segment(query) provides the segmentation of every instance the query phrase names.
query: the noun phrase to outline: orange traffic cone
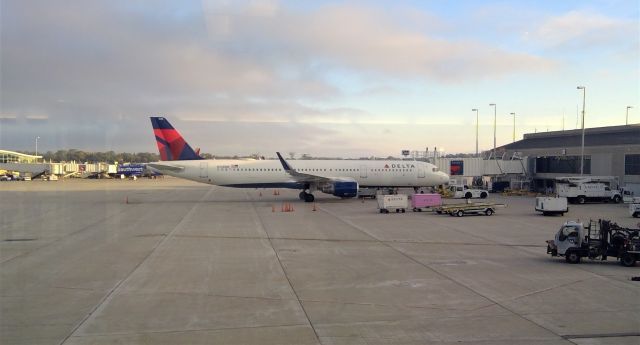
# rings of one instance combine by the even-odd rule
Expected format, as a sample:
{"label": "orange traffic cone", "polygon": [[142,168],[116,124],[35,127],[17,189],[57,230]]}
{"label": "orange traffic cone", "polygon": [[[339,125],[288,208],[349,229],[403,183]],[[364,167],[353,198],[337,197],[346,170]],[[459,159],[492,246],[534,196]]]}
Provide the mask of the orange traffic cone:
{"label": "orange traffic cone", "polygon": [[316,211],[316,202],[315,204],[314,202],[312,211]]}
{"label": "orange traffic cone", "polygon": [[294,212],[295,211],[293,205],[294,204],[290,204],[290,212]]}

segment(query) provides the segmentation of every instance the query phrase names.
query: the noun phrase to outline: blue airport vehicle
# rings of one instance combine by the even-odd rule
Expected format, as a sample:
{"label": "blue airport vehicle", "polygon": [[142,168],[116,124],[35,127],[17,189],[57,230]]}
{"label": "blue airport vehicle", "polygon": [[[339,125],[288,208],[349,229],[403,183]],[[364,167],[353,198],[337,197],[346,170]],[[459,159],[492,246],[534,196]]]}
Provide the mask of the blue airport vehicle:
{"label": "blue airport vehicle", "polygon": [[118,165],[117,172],[118,175],[124,175],[128,177],[134,176],[139,177],[143,176],[147,174],[148,174],[146,167],[146,164],[125,164],[123,165]]}

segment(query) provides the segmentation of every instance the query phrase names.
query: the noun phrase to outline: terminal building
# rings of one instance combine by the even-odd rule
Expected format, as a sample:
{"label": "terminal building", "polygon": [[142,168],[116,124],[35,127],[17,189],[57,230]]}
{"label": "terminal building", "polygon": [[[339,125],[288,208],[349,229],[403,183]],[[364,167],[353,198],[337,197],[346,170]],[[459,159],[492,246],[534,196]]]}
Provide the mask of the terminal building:
{"label": "terminal building", "polygon": [[37,163],[43,156],[30,155],[17,152],[10,151],[4,150],[0,150],[0,163],[28,163],[26,164]]}
{"label": "terminal building", "polygon": [[41,156],[35,156],[7,150],[0,150],[0,174],[7,172],[12,173],[16,173],[22,176],[29,176],[36,177],[44,174],[49,175],[54,175],[62,177],[75,176],[85,176],[95,174],[113,174],[117,172],[117,164],[97,163],[59,162],[44,162]]}
{"label": "terminal building", "polygon": [[[497,148],[498,156],[507,157],[525,157],[527,170],[526,174],[531,177],[531,188],[539,191],[549,188],[553,188],[555,178],[567,176],[581,176],[582,129],[573,130],[533,133],[525,134],[522,140]],[[584,150],[582,174],[589,176],[612,176],[616,178],[618,186],[633,190],[640,195],[640,124],[592,128],[585,129],[584,140]]]}
{"label": "terminal building", "polygon": [[[581,175],[582,130],[573,130],[533,133],[525,134],[521,140],[497,148],[496,156],[486,151],[484,157],[460,158],[427,157],[427,160],[437,165],[440,170],[450,174],[452,182],[479,185],[489,189],[501,190],[493,187],[498,182],[503,188],[518,189],[527,189],[539,192],[545,192],[555,188],[555,178]],[[612,187],[633,190],[636,195],[640,195],[640,124],[603,127],[585,129],[584,148],[582,174],[586,176],[610,176],[614,178]]]}

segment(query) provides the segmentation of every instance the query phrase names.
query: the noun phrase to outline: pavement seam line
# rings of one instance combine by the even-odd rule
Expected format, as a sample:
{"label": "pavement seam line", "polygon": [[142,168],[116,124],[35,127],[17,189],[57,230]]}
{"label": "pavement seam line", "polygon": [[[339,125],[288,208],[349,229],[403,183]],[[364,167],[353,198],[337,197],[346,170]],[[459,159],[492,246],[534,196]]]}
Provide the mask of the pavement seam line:
{"label": "pavement seam line", "polygon": [[163,244],[167,242],[178,229],[181,229],[181,225],[191,216],[199,206],[201,202],[207,198],[214,190],[212,187],[187,213],[166,236],[163,237],[151,250],[129,273],[126,277],[118,282],[73,329],[59,344],[63,344],[79,330],[94,314],[103,309],[106,304],[111,300],[124,284],[140,268]]}
{"label": "pavement seam line", "polygon": [[44,244],[33,249],[12,257],[0,262],[0,265],[3,265],[12,261],[17,258],[23,257],[28,255],[41,249],[46,248],[63,240],[81,233],[85,231],[93,228],[97,225],[103,223],[107,219],[114,216],[119,215],[125,212],[126,208],[123,207],[123,209],[113,214],[110,214],[80,229],[63,236],[59,237],[52,241]]}
{"label": "pavement seam line", "polygon": [[279,325],[267,325],[259,326],[237,327],[209,328],[198,328],[179,330],[154,331],[140,332],[131,332],[127,333],[123,332],[119,333],[102,333],[82,335],[75,335],[71,337],[75,338],[107,337],[112,336],[131,336],[151,334],[168,334],[177,333],[200,332],[217,332],[233,330],[254,329],[266,329],[270,328],[291,327],[295,327],[306,326],[306,324],[283,324]]}
{"label": "pavement seam line", "polygon": [[[265,233],[272,249],[275,255],[281,269],[284,275],[302,310],[307,320],[309,326],[313,330],[317,343],[321,344],[320,338],[313,324],[310,319],[308,314],[304,306],[287,273],[282,262],[278,252],[275,247],[271,238],[264,224],[262,217],[258,211],[255,204],[253,200],[249,199],[251,202],[252,208],[256,215],[262,229]],[[249,198],[249,195],[246,196]]]}
{"label": "pavement seam line", "polygon": [[[479,292],[451,277],[437,270],[429,265],[425,264],[405,253],[394,247],[390,244],[379,240],[380,243],[403,256],[411,261],[432,271],[442,277],[453,282],[490,302],[491,302],[518,317],[560,338],[573,343],[570,339],[565,339],[559,334],[519,314],[495,300]],[[343,219],[342,217],[320,206],[319,209],[346,224],[366,234],[368,234],[364,229],[348,220]],[[495,243],[495,241],[490,241]]]}

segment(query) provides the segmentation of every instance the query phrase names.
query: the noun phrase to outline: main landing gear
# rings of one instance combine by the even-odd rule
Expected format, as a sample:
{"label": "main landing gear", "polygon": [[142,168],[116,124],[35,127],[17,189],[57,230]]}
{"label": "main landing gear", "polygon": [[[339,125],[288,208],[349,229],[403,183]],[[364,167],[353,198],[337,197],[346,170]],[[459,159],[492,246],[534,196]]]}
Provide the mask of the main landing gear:
{"label": "main landing gear", "polygon": [[314,195],[310,193],[308,193],[304,191],[302,191],[301,193],[300,191],[299,197],[300,199],[305,201],[306,202],[313,202],[314,200]]}

